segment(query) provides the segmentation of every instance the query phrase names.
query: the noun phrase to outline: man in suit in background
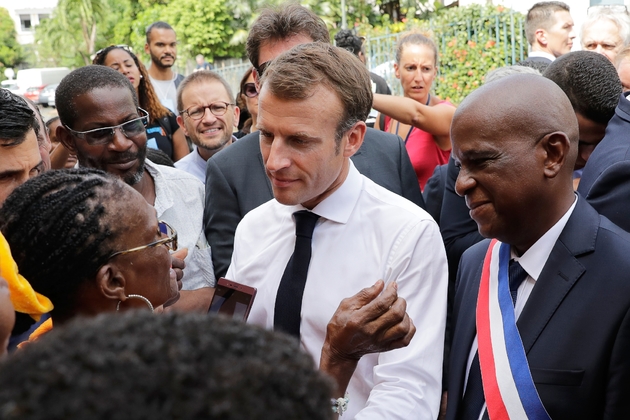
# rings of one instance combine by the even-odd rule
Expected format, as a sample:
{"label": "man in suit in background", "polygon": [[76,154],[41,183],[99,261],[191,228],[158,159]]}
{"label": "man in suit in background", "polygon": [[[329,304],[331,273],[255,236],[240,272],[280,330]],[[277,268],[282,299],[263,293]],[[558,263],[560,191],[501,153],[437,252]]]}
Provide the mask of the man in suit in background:
{"label": "man in suit in background", "polygon": [[[259,143],[259,133],[255,132],[240,139],[231,146],[212,157],[208,162],[206,186],[206,205],[204,217],[205,232],[213,251],[213,264],[217,278],[224,276],[230,263],[236,227],[245,214],[274,197],[269,180],[265,174]],[[255,67],[254,76],[258,80],[271,60],[296,45],[313,42],[330,43],[329,33],[324,22],[312,12],[300,5],[292,4],[277,10],[265,9],[250,29],[247,45],[248,57]],[[400,138],[368,128],[362,147],[352,158],[359,172],[380,185],[408,199],[423,208],[424,202],[406,150]]]}
{"label": "man in suit in background", "polygon": [[570,14],[570,9],[568,5],[559,1],[550,1],[535,3],[528,12],[525,25],[526,36],[531,48],[526,62],[537,62],[550,63],[558,57],[571,51],[575,35],[573,19]]}
{"label": "man in suit in background", "polygon": [[604,138],[594,150],[584,168],[578,190],[597,211],[625,230],[630,232],[630,218],[629,214],[630,202],[630,142],[628,135],[630,128],[630,100],[627,92],[623,92],[620,96],[614,115],[608,123]]}
{"label": "man in suit in background", "polygon": [[[490,414],[505,410],[510,418],[538,418],[571,419],[625,418],[630,411],[630,358],[630,281],[626,275],[629,269],[630,235],[597,213],[588,203],[573,192],[572,173],[577,154],[578,123],[570,101],[555,83],[539,76],[514,75],[486,85],[471,94],[458,108],[452,124],[453,156],[461,167],[456,184],[457,193],[463,195],[481,235],[501,241],[483,241],[465,252],[461,260],[453,314],[454,324],[449,371],[447,419],[478,419],[487,408]],[[504,329],[496,328],[495,319],[503,318]],[[531,410],[539,410],[540,416],[531,416]],[[521,399],[525,392],[533,398]]]}

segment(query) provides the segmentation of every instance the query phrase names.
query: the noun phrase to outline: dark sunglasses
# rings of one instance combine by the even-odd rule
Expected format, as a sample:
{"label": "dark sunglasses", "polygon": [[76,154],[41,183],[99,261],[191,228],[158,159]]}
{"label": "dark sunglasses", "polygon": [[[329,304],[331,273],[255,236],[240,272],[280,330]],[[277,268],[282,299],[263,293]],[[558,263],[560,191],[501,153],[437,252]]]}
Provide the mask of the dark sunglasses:
{"label": "dark sunglasses", "polygon": [[259,80],[262,76],[263,76],[264,72],[271,62],[272,60],[268,61],[267,61],[257,66],[254,66],[255,69],[258,75]]}
{"label": "dark sunglasses", "polygon": [[258,92],[256,88],[255,83],[245,83],[243,87],[243,92],[247,97],[252,98],[258,96]]}
{"label": "dark sunglasses", "polygon": [[145,133],[145,129],[149,122],[150,118],[149,113],[145,110],[141,108],[137,108],[140,114],[145,114],[139,117],[115,126],[105,127],[98,128],[86,131],[76,131],[64,124],[64,126],[71,134],[80,139],[85,140],[88,145],[93,146],[108,144],[114,137],[116,129],[119,129],[125,137],[131,139]]}

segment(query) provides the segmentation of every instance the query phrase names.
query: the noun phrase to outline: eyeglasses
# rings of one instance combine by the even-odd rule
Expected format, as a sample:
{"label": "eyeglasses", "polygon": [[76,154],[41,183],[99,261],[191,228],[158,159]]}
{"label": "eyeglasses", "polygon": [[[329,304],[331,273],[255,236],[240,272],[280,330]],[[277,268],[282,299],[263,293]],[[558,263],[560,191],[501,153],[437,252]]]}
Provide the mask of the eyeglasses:
{"label": "eyeglasses", "polygon": [[245,83],[243,86],[243,92],[247,97],[252,98],[258,96],[258,92],[256,88],[255,83]]}
{"label": "eyeglasses", "polygon": [[257,66],[254,66],[259,78],[260,78],[263,76],[264,72],[271,62],[271,60],[266,62],[265,62]]}
{"label": "eyeglasses", "polygon": [[83,139],[91,146],[102,145],[109,143],[113,138],[117,127],[126,138],[133,138],[145,132],[145,128],[148,124],[149,120],[149,113],[142,108],[138,108],[138,110],[145,114],[145,115],[115,126],[104,127],[86,131],[76,131],[64,124],[64,127],[72,133],[76,138]]}
{"label": "eyeglasses", "polygon": [[218,101],[220,102],[215,102],[208,105],[200,106],[192,106],[187,109],[179,112],[182,114],[187,114],[191,119],[195,120],[199,120],[203,118],[205,114],[206,109],[210,109],[211,113],[216,116],[222,116],[226,113],[229,106],[233,106],[235,104],[224,102]]}
{"label": "eyeglasses", "polygon": [[108,260],[116,256],[151,248],[161,245],[166,245],[168,249],[172,251],[176,251],[178,247],[177,236],[177,232],[170,225],[163,221],[158,221],[158,228],[160,235],[166,235],[166,237],[146,245],[141,246],[122,251],[112,253],[108,258]]}

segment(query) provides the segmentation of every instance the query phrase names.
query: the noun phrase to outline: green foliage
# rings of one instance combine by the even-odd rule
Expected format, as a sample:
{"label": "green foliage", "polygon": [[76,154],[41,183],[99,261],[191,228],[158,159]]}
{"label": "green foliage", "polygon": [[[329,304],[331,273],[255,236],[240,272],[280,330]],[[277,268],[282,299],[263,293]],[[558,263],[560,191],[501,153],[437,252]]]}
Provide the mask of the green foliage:
{"label": "green foliage", "polygon": [[8,10],[0,7],[0,78],[4,79],[4,70],[7,68],[13,67],[21,63],[24,58],[24,53],[16,38],[16,33],[13,21],[9,14]]}
{"label": "green foliage", "polygon": [[[410,19],[403,22],[389,23],[377,28],[362,28],[360,33],[368,36],[368,46],[378,46],[378,51],[370,51],[371,55],[377,59],[373,65],[393,60],[397,40],[400,33],[412,30],[429,35],[436,43],[440,56],[439,76],[434,83],[434,90],[437,95],[454,103],[460,103],[465,97],[482,83],[487,72],[498,67],[513,64],[527,57],[527,43],[524,32],[524,16],[502,6],[488,6],[473,5],[465,7],[457,7],[439,10],[428,19]],[[391,86],[396,90],[399,86]]]}

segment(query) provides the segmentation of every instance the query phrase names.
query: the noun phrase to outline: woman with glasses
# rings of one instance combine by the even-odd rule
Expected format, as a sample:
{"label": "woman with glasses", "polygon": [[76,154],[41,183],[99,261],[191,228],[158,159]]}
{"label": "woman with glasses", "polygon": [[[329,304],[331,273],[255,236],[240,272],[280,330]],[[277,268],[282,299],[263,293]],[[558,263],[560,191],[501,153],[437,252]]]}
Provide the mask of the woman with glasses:
{"label": "woman with glasses", "polygon": [[112,68],[127,77],[135,89],[139,100],[140,107],[148,111],[150,118],[149,124],[146,128],[148,147],[164,151],[174,162],[189,154],[190,149],[183,132],[177,123],[176,116],[160,103],[148,76],[146,69],[134,53],[123,46],[113,45],[102,50],[98,51],[92,64],[103,65]]}
{"label": "woman with glasses", "polygon": [[119,179],[97,170],[83,168],[47,172],[26,182],[9,196],[0,210],[0,230],[7,240],[20,273],[28,280],[35,291],[49,298],[54,307],[51,313],[52,321],[56,326],[78,316],[92,316],[102,312],[110,312],[141,308],[153,311],[176,301],[179,295],[176,274],[172,267],[172,257],[169,251],[177,249],[177,233],[167,224],[157,220],[155,209],[137,192]]}
{"label": "woman with glasses", "polygon": [[243,124],[241,129],[235,135],[238,139],[250,133],[257,131],[256,120],[257,122],[258,108],[258,93],[255,85],[253,73],[253,67],[250,67],[245,73],[240,83],[240,89],[236,99],[236,101],[240,109],[242,115],[244,110],[250,115],[250,118],[246,119]]}

